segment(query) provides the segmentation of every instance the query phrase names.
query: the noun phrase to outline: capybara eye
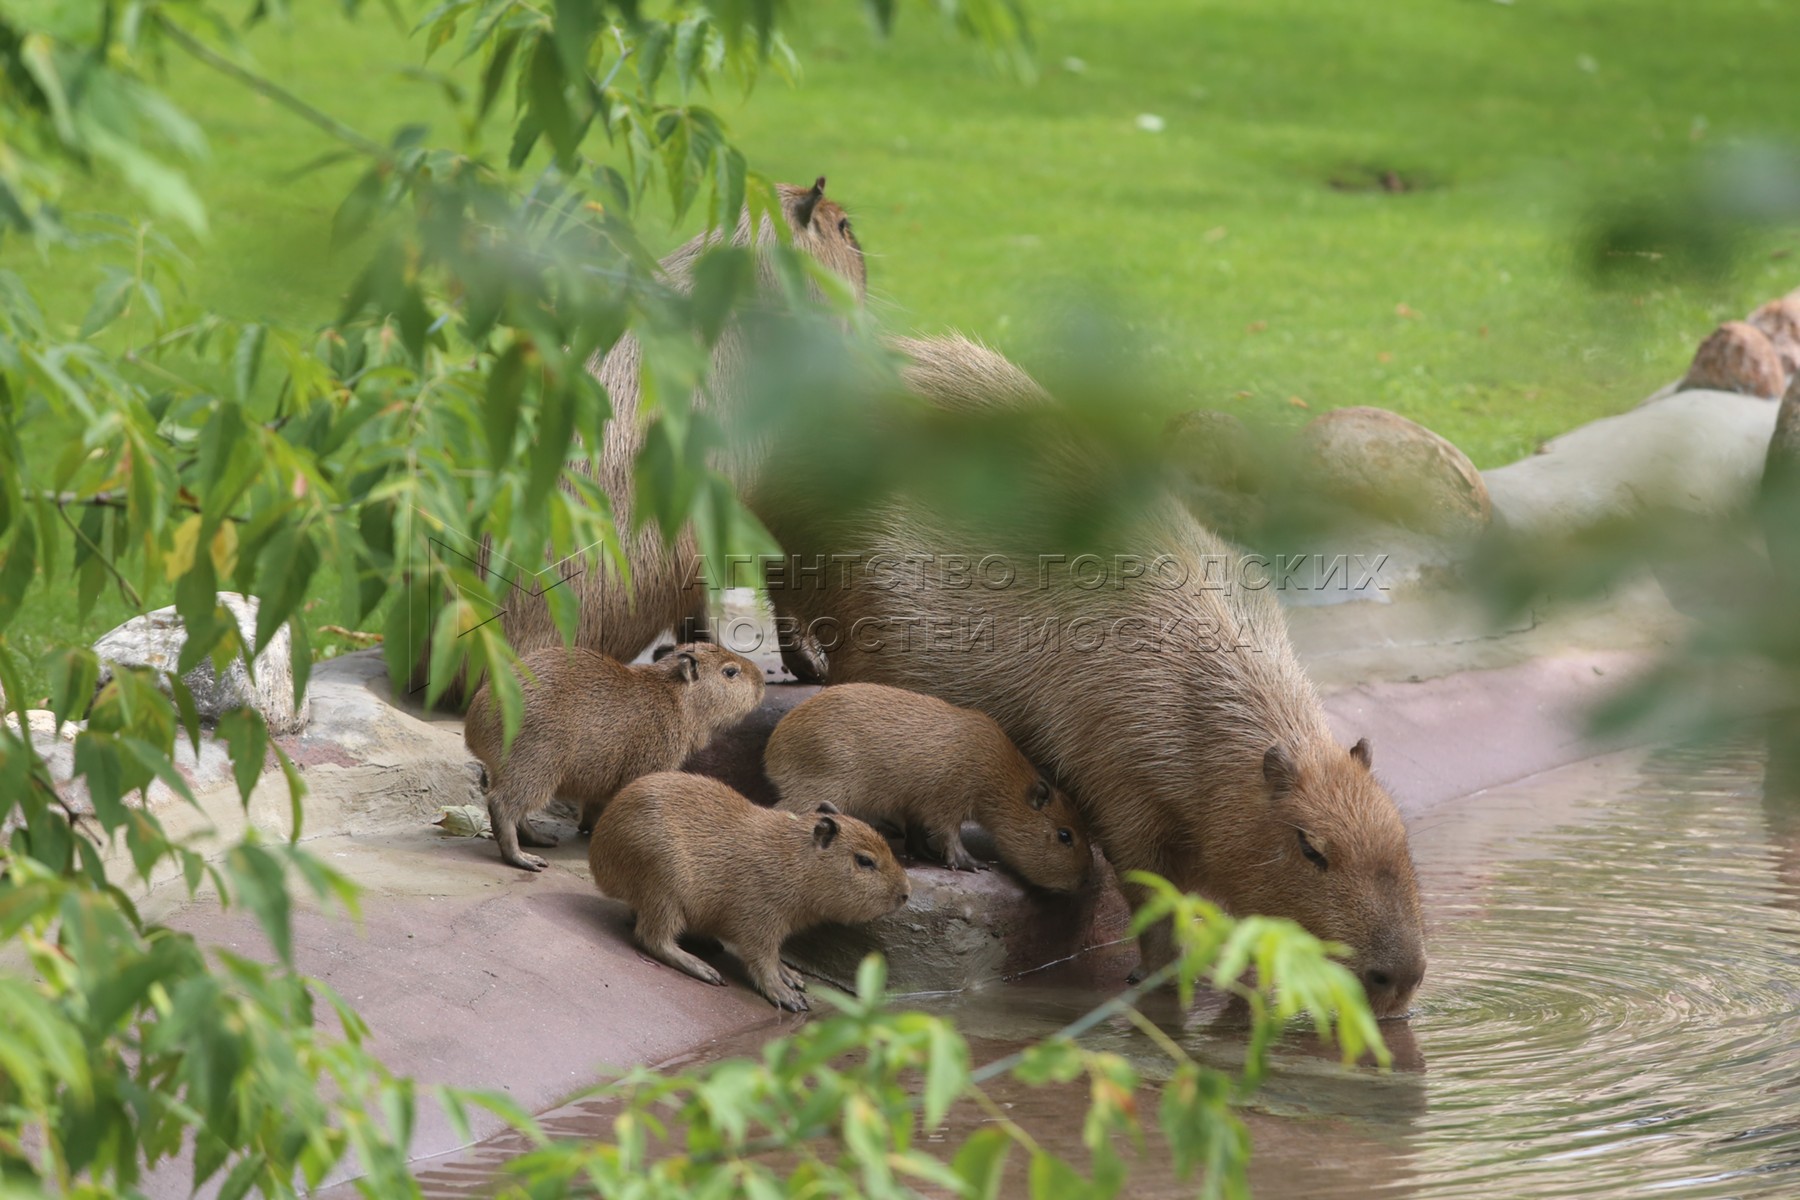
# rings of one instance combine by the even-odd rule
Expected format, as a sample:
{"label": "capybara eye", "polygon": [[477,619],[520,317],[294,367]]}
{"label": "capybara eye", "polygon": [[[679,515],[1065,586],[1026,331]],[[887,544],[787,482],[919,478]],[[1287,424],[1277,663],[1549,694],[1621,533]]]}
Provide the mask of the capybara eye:
{"label": "capybara eye", "polygon": [[839,233],[848,234],[849,230],[849,222],[847,218],[841,218],[838,224]]}
{"label": "capybara eye", "polygon": [[1296,830],[1303,855],[1312,862],[1322,871],[1328,869],[1328,862],[1325,856],[1313,846],[1303,830]]}
{"label": "capybara eye", "polygon": [[872,870],[875,866],[875,861],[870,855],[860,852],[855,855],[855,861],[859,867]]}
{"label": "capybara eye", "polygon": [[1057,836],[1060,843],[1066,846],[1072,846],[1074,840],[1071,830],[1067,828],[1059,828],[1057,831]]}
{"label": "capybara eye", "polygon": [[728,678],[735,678],[741,673],[741,669],[736,665],[728,665],[723,670],[723,674]]}

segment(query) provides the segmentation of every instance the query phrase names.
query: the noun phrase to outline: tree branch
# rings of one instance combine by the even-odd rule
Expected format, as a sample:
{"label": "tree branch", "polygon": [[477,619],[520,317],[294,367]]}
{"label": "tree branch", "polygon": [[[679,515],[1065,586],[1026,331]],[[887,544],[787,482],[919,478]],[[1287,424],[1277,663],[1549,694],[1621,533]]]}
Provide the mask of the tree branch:
{"label": "tree branch", "polygon": [[374,156],[385,156],[386,148],[357,130],[315,107],[294,93],[220,54],[165,16],[159,16],[156,21],[163,32],[193,58],[276,102],[333,137],[350,145],[362,152]]}

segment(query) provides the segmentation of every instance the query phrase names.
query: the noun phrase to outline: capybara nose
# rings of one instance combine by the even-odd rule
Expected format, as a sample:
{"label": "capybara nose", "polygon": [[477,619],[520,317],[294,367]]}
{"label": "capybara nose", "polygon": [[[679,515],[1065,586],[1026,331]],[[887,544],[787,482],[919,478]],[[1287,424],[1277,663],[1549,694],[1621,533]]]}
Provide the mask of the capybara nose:
{"label": "capybara nose", "polygon": [[903,906],[910,900],[910,891],[900,891],[898,898],[898,905]]}
{"label": "capybara nose", "polygon": [[1377,1017],[1398,1015],[1404,1012],[1424,978],[1425,967],[1422,959],[1399,963],[1392,963],[1364,969],[1361,978],[1372,1009]]}

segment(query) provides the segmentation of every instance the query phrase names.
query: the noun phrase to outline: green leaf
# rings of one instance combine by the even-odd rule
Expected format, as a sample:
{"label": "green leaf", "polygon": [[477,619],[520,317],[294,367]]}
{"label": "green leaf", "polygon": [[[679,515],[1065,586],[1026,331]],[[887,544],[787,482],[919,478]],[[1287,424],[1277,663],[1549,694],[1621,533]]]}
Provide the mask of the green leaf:
{"label": "green leaf", "polygon": [[694,267],[691,300],[696,328],[708,346],[715,344],[741,297],[754,288],[756,265],[748,250],[741,247],[720,247],[705,253]]}
{"label": "green leaf", "polygon": [[928,1053],[925,1075],[923,1118],[927,1127],[934,1128],[942,1123],[950,1107],[963,1093],[970,1081],[970,1065],[968,1047],[952,1026],[944,1022],[933,1022],[928,1035]]}
{"label": "green leaf", "polygon": [[260,846],[246,842],[234,847],[227,856],[226,864],[238,897],[256,916],[282,965],[292,967],[291,901],[281,863]]}
{"label": "green leaf", "polygon": [[131,274],[118,268],[108,268],[106,279],[96,288],[92,302],[77,335],[84,340],[108,326],[122,314],[127,306],[134,289],[136,281]]}
{"label": "green leaf", "polygon": [[264,325],[252,323],[242,328],[232,359],[234,388],[239,401],[247,401],[252,394],[261,363],[266,335]]}
{"label": "green leaf", "polygon": [[240,708],[228,712],[217,721],[216,735],[226,742],[232,762],[234,778],[238,786],[242,802],[246,805],[263,772],[269,743],[267,727],[261,715],[252,709]]}
{"label": "green leaf", "polygon": [[1029,1171],[1029,1193],[1032,1200],[1090,1200],[1096,1193],[1089,1183],[1064,1161],[1042,1150],[1032,1153]]}
{"label": "green leaf", "polygon": [[521,403],[527,375],[527,356],[532,353],[528,342],[514,341],[498,359],[489,376],[483,416],[489,449],[490,460],[496,469],[505,467],[512,459]]}
{"label": "green leaf", "polygon": [[967,1186],[964,1200],[999,1200],[1006,1162],[1012,1146],[1011,1140],[1002,1129],[985,1128],[970,1136],[952,1159],[952,1168]]}
{"label": "green leaf", "polygon": [[5,630],[20,609],[26,592],[36,573],[38,544],[36,526],[30,519],[18,522],[4,560],[0,560],[0,630]]}
{"label": "green leaf", "polygon": [[347,244],[368,229],[380,207],[385,184],[385,168],[383,164],[376,164],[363,174],[339,206],[333,218],[331,245],[335,248]]}
{"label": "green leaf", "polygon": [[73,718],[79,720],[93,701],[99,673],[99,663],[94,651],[84,648],[69,648],[55,655],[51,665],[51,707],[56,719],[56,727],[59,734],[65,721]]}
{"label": "green leaf", "polygon": [[573,169],[580,144],[575,119],[567,103],[562,65],[555,46],[550,38],[539,36],[526,72],[526,86],[532,115],[538,128],[549,138],[556,152],[558,166],[566,170]]}

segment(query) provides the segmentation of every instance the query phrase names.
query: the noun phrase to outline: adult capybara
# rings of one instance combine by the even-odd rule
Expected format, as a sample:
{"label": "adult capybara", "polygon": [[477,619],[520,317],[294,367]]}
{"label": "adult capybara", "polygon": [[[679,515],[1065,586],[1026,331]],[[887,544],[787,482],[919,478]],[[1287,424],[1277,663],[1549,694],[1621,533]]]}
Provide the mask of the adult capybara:
{"label": "adult capybara", "polygon": [[781,963],[780,950],[788,935],[828,922],[861,923],[902,908],[911,894],[908,877],[876,830],[825,805],[807,815],[762,808],[716,779],[669,771],[645,776],[628,785],[602,813],[590,843],[589,864],[598,888],[636,910],[635,939],[652,956],[703,981],[723,985],[720,973],[676,944],[682,934],[709,935],[727,944],[740,959],[757,990],[782,1010],[806,1011],[803,980]]}
{"label": "adult capybara", "polygon": [[[705,610],[706,595],[692,535],[684,530],[671,548],[652,522],[633,534],[634,471],[651,415],[640,412],[639,378],[643,351],[637,339],[628,335],[589,367],[607,392],[612,412],[605,425],[599,481],[608,498],[630,571],[629,583],[606,561],[579,563],[571,577],[555,586],[573,589],[580,607],[573,644],[627,661],[637,656],[662,632],[676,625],[690,639]],[[810,188],[778,184],[782,211],[790,228],[792,248],[811,256],[852,284],[859,299],[866,295],[866,263],[845,210],[824,195],[823,176]],[[564,642],[551,617],[548,600],[529,576],[505,596],[501,627],[514,652],[521,655]],[[728,326],[715,345],[707,395],[694,397],[696,408],[728,408],[735,377],[747,356],[742,330]],[[661,268],[673,286],[686,288],[701,254],[721,241],[718,233],[696,237],[662,260]],[[719,466],[733,476],[749,471],[755,456],[726,456]],[[750,244],[751,220],[746,207],[730,240],[734,246]],[[777,286],[773,259],[765,252],[760,258],[760,280],[767,289]],[[756,244],[763,251],[777,243],[773,224],[765,216]],[[460,678],[446,689],[442,703],[456,706],[467,692]],[[412,687],[423,687],[428,660],[422,648]],[[481,546],[477,563],[484,572],[489,564],[489,546]],[[585,473],[590,465],[580,460],[572,465]]]}
{"label": "adult capybara", "polygon": [[778,723],[765,750],[765,771],[781,795],[780,808],[804,813],[829,800],[850,816],[903,833],[911,844],[959,871],[979,868],[961,840],[962,823],[973,819],[993,835],[1001,860],[1032,884],[1056,891],[1077,891],[1091,874],[1092,854],[1083,824],[1066,797],[1043,778],[991,717],[918,693],[869,683],[830,687],[795,708]]}
{"label": "adult capybara", "polygon": [[[1332,736],[1319,701],[1291,649],[1274,595],[1237,549],[1196,522],[1173,497],[1156,488],[1123,506],[1103,448],[1068,431],[1053,404],[1029,377],[998,354],[962,338],[898,342],[911,361],[907,381],[926,401],[979,418],[996,411],[1034,418],[1015,450],[1030,462],[986,512],[962,512],[905,489],[851,513],[833,497],[809,497],[793,470],[765,472],[784,483],[755,497],[757,512],[789,556],[811,563],[834,554],[831,571],[785,571],[774,604],[820,642],[832,682],[876,682],[928,693],[993,716],[1023,752],[1067,790],[1117,871],[1146,870],[1215,898],[1233,912],[1289,916],[1320,937],[1345,943],[1377,1013],[1403,1012],[1425,972],[1420,904],[1407,835],[1394,803],[1371,771],[1367,742],[1346,750]],[[1141,938],[1141,971],[1156,971],[1172,956],[1171,931],[1163,926]],[[1105,516],[1076,537],[1062,523],[1069,513]]]}
{"label": "adult capybara", "polygon": [[683,644],[654,663],[628,666],[590,650],[557,646],[527,655],[522,661],[532,676],[524,684],[523,720],[511,746],[502,754],[502,718],[486,683],[475,693],[465,725],[465,743],[486,768],[488,805],[494,838],[505,863],[535,872],[548,865],[542,857],[521,852],[520,845],[553,846],[557,839],[534,828],[528,819],[558,795],[581,802],[581,831],[590,831],[602,809],[620,788],[639,776],[672,769],[756,708],[764,692],[763,674],[750,660],[713,644]]}

